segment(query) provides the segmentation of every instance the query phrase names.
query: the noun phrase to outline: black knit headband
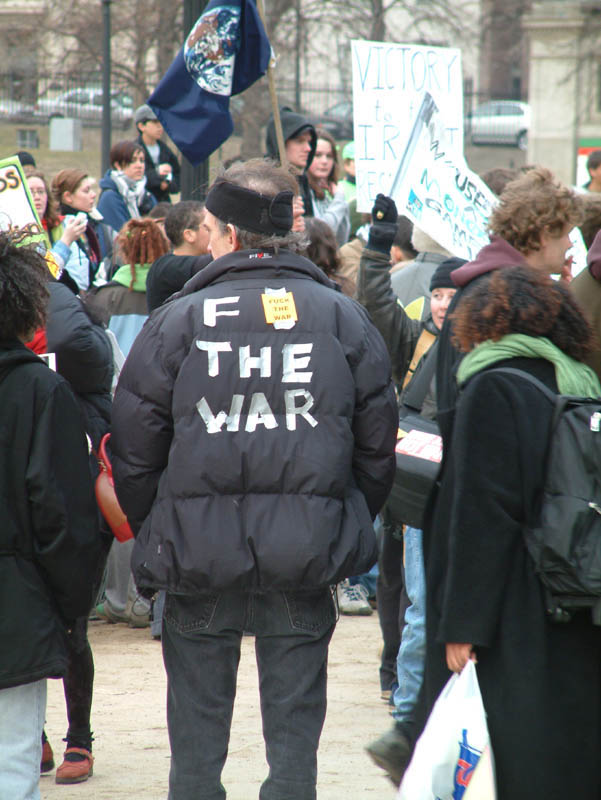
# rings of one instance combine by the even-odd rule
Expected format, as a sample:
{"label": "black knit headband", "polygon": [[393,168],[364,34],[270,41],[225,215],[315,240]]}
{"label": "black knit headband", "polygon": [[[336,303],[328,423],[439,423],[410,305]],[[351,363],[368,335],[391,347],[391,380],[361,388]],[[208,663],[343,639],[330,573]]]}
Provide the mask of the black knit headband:
{"label": "black knit headband", "polygon": [[293,221],[292,207],[293,193],[289,191],[281,191],[273,198],[226,181],[217,181],[211,188],[206,199],[205,206],[208,211],[221,221],[233,224],[245,230],[261,234],[283,236],[290,232]]}

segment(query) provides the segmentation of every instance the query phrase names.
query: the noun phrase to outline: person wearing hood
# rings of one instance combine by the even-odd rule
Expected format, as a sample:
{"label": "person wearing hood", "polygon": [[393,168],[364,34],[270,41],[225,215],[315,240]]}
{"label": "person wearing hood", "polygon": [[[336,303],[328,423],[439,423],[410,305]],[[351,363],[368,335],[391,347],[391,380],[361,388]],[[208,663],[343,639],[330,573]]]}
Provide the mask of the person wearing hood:
{"label": "person wearing hood", "polygon": [[596,335],[596,342],[585,360],[601,379],[601,230],[595,237],[587,255],[587,269],[581,271],[570,283],[570,288],[573,294],[591,325]]}
{"label": "person wearing hood", "polygon": [[118,233],[129,219],[137,219],[147,214],[157,203],[156,198],[146,189],[145,156],[142,147],[138,142],[131,140],[122,140],[112,146],[110,152],[110,162],[112,166],[106,173],[99,183],[102,192],[98,204],[98,210],[102,215],[106,223]]}
{"label": "person wearing hood", "polygon": [[[307,172],[313,160],[317,144],[317,137],[315,128],[311,122],[304,116],[285,107],[280,110],[280,116],[287,159],[299,185],[299,197],[296,203],[302,201],[303,215],[309,217],[314,215],[311,193]],[[267,126],[266,139],[266,146],[267,156],[278,163],[280,159],[273,116],[271,116]]]}

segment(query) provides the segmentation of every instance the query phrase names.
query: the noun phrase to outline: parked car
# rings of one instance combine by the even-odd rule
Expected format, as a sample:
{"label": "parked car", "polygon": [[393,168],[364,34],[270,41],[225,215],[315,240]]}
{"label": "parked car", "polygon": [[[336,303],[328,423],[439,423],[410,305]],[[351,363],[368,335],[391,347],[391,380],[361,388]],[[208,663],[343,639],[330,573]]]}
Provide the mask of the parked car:
{"label": "parked car", "polygon": [[8,99],[10,100],[0,100],[0,120],[20,122],[21,121],[30,121],[34,116],[34,105],[16,100]]}
{"label": "parked car", "polygon": [[325,111],[322,115],[312,116],[311,121],[315,126],[322,128],[329,132],[336,140],[348,140],[353,139],[354,135],[353,128],[353,105],[351,100],[342,100],[337,103]]}
{"label": "parked car", "polygon": [[[40,99],[36,105],[36,116],[47,119],[59,117],[75,118],[90,122],[100,123],[102,119],[103,99],[103,93],[101,89],[84,88],[76,88],[59,94],[54,97]],[[120,94],[114,94],[111,99],[111,111],[112,121],[124,128],[131,124],[133,117],[133,109],[128,97]]]}
{"label": "parked car", "polygon": [[522,150],[527,150],[528,134],[531,118],[530,106],[526,103],[512,100],[492,100],[479,106],[466,117],[466,133],[471,139],[472,144],[508,144],[517,146]]}

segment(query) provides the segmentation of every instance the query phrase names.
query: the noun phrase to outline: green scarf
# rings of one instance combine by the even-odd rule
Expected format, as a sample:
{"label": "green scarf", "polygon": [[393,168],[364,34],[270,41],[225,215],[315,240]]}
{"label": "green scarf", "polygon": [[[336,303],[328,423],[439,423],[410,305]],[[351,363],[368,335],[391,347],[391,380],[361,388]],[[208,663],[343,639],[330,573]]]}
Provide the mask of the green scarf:
{"label": "green scarf", "polygon": [[559,392],[563,394],[586,397],[601,397],[601,385],[597,376],[591,368],[567,355],[545,337],[533,337],[522,334],[509,334],[496,341],[488,340],[479,344],[462,359],[457,372],[457,381],[460,386],[476,373],[497,362],[516,357],[541,358],[551,362],[555,369],[555,374]]}
{"label": "green scarf", "polygon": [[[145,264],[136,264],[134,269],[135,275],[133,286],[133,291],[146,293],[146,285],[147,277],[151,264],[147,263]],[[113,276],[112,280],[128,288],[130,287],[131,281],[131,266],[128,264],[120,267]]]}

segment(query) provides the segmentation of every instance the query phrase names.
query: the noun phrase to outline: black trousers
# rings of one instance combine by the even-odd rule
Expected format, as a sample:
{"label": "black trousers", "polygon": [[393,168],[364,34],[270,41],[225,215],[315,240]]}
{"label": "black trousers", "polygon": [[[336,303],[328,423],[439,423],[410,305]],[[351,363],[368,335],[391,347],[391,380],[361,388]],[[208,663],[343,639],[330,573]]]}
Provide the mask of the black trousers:
{"label": "black trousers", "polygon": [[269,773],[260,790],[260,800],[316,800],[317,751],[326,711],[327,654],[336,619],[334,602],[328,587],[314,592],[253,594],[228,592],[186,596],[167,595],[164,611],[162,645],[168,680],[167,718],[172,757],[169,781],[169,800],[222,800],[227,796],[220,779],[227,755],[242,635],[245,631],[254,634],[263,727]]}

